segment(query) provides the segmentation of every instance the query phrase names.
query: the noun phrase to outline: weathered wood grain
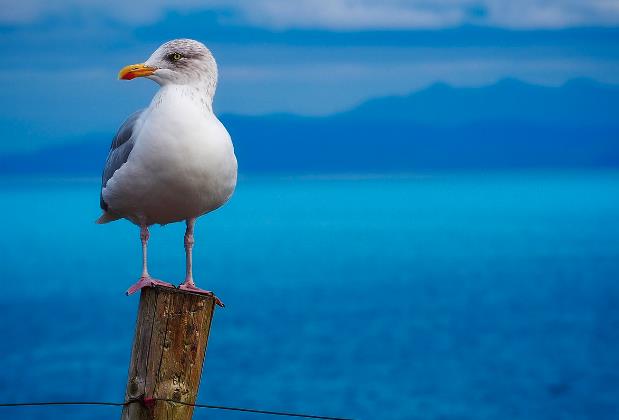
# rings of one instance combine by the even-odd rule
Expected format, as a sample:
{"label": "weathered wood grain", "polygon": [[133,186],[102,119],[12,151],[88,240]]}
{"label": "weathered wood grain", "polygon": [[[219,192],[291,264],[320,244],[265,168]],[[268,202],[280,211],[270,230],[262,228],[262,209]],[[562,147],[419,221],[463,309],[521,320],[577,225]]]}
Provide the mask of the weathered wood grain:
{"label": "weathered wood grain", "polygon": [[[210,296],[196,294],[169,288],[142,288],[125,398],[126,401],[153,398],[169,399],[189,403],[195,403],[199,386],[215,303],[215,299]],[[122,420],[157,420],[162,419],[191,420],[193,413],[193,407],[157,400],[152,408],[136,402],[123,407]]]}

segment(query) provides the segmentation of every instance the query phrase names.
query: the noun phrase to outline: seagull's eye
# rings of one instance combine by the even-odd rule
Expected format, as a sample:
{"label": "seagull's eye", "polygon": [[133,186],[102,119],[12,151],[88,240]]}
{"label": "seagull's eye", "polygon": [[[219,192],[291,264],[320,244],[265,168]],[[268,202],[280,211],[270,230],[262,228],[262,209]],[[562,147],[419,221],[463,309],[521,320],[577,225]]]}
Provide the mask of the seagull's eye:
{"label": "seagull's eye", "polygon": [[182,57],[183,56],[179,53],[172,53],[174,54],[170,54],[169,58],[173,61],[179,61]]}

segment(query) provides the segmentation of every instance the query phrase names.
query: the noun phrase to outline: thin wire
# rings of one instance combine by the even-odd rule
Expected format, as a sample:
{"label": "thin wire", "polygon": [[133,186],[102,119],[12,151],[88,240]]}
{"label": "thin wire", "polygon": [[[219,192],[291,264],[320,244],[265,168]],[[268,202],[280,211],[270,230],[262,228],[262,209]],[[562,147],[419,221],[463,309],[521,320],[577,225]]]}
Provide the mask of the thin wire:
{"label": "thin wire", "polygon": [[125,406],[125,403],[105,402],[100,402],[84,401],[82,402],[31,402],[9,403],[0,403],[0,407],[11,407],[34,406],[54,406],[77,405],[89,405],[112,406]]}
{"label": "thin wire", "polygon": [[[333,417],[294,413],[263,410],[245,408],[200,404],[195,404],[168,399],[159,398],[155,398],[151,400],[201,408],[247,412],[270,415],[318,419],[333,420],[353,420],[348,418]],[[89,405],[98,406],[125,406],[134,403],[144,403],[140,400],[132,400],[124,403],[87,401],[77,402],[31,402],[9,403],[0,403],[0,407],[14,407],[37,406]]]}
{"label": "thin wire", "polygon": [[243,408],[233,407],[229,407],[212,405],[200,404],[195,404],[183,402],[167,399],[157,398],[156,401],[162,401],[201,408],[238,411],[272,415],[295,417],[311,418],[316,419],[339,420],[351,420],[353,419],[343,418],[322,416],[303,414],[294,413],[286,412],[279,412],[263,410]]}

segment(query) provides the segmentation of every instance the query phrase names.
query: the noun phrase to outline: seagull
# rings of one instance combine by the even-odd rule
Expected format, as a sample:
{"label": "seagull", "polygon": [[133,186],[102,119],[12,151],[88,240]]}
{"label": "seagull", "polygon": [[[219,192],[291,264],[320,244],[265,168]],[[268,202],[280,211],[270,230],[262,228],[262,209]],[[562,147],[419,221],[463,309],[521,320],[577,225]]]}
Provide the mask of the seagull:
{"label": "seagull", "polygon": [[218,76],[217,64],[210,50],[200,42],[188,39],[176,39],[163,44],[143,63],[126,66],[120,70],[118,77],[124,81],[144,76],[161,85],[148,107],[129,116],[119,129],[112,142],[103,171],[100,202],[103,213],[96,222],[102,224],[125,218],[139,227],[142,246],[142,273],[140,279],[126,291],[128,296],[145,287],[157,286],[175,287],[171,284],[151,277],[147,265],[147,249],[150,225],[186,221],[184,244],[186,255],[186,276],[179,289],[214,296],[212,292],[200,289],[195,285],[192,272],[192,251],[194,244],[194,228],[197,218],[220,207],[228,201],[235,189],[237,177],[237,162],[229,133],[213,112],[213,102]]}

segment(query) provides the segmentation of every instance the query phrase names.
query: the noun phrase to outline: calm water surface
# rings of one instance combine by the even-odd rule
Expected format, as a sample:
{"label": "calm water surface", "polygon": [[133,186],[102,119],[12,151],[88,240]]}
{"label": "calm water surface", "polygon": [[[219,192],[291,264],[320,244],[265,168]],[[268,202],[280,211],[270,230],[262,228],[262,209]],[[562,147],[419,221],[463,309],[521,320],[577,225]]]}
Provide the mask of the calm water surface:
{"label": "calm water surface", "polygon": [[[199,285],[215,290],[228,306],[215,314],[199,402],[370,419],[442,418],[447,419],[619,419],[619,173],[615,172],[581,173],[452,174],[423,177],[312,179],[294,178],[242,178],[235,196],[228,206],[197,222],[196,279]],[[137,228],[124,221],[102,226],[93,224],[98,215],[98,182],[94,180],[0,180],[0,259],[2,326],[0,400],[122,400],[138,299],[121,294],[140,274],[140,248]],[[150,255],[152,275],[179,284],[184,274],[183,225],[152,228]],[[108,419],[120,416],[117,408],[0,409],[1,419]],[[198,410],[195,419],[257,419],[265,416]]]}

